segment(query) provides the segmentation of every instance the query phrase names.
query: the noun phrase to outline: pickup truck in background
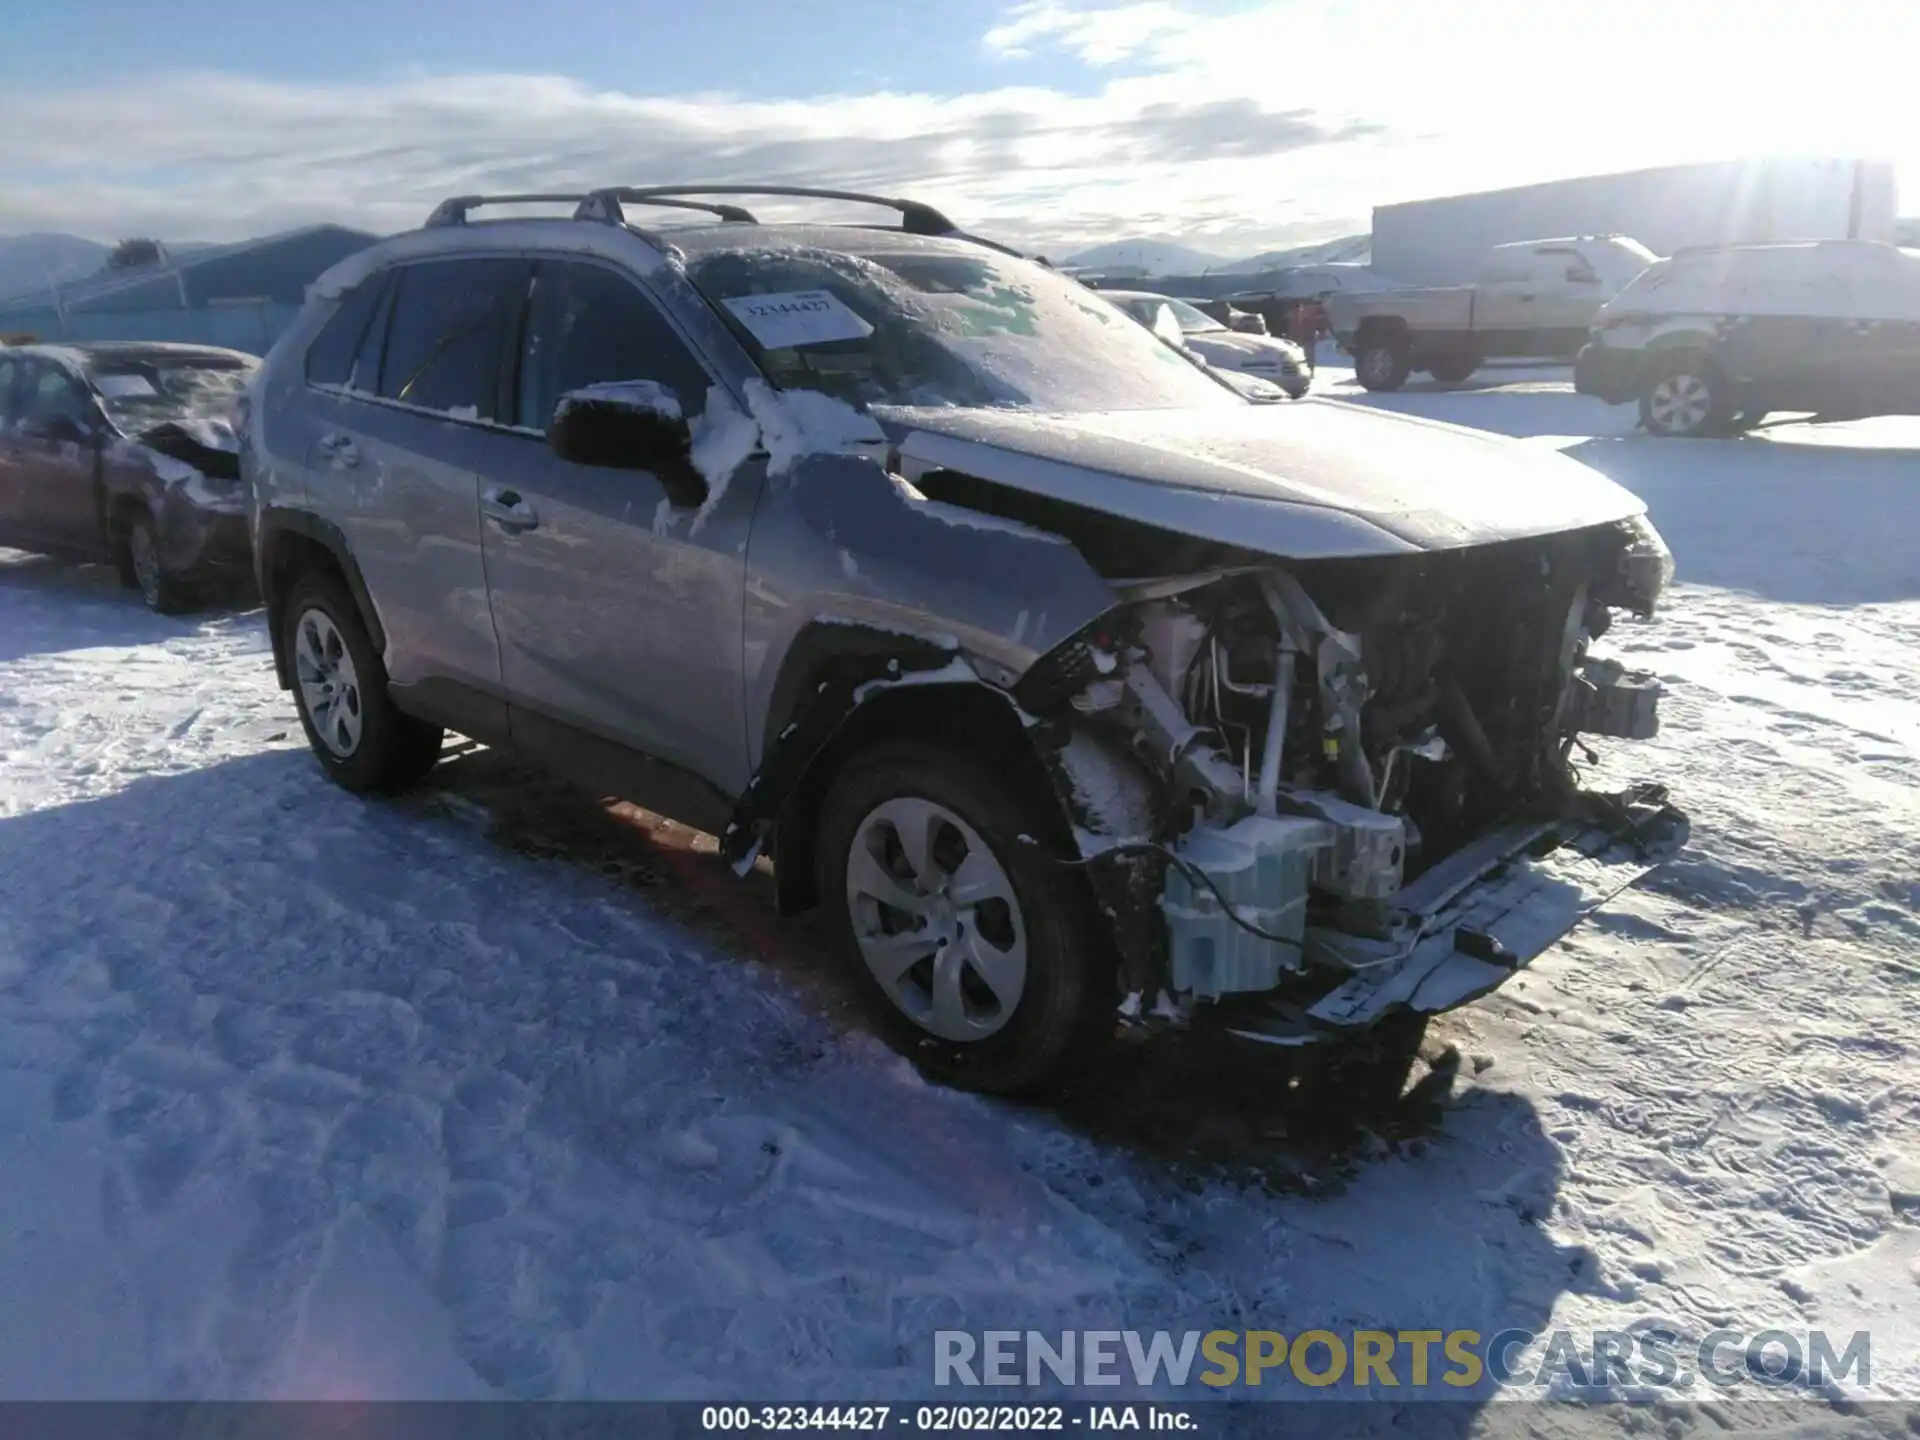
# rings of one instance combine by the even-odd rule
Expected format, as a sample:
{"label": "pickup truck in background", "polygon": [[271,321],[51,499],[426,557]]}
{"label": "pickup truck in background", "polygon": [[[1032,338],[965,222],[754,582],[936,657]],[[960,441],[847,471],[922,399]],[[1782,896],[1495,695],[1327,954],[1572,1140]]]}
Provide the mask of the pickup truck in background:
{"label": "pickup truck in background", "polygon": [[1475,284],[1333,294],[1326,302],[1330,327],[1339,347],[1354,356],[1357,379],[1369,391],[1396,391],[1415,370],[1425,370],[1444,383],[1463,381],[1489,357],[1536,357],[1571,360],[1585,341],[1597,310],[1657,258],[1646,247],[1626,237],[1607,235],[1515,242],[1492,248]]}

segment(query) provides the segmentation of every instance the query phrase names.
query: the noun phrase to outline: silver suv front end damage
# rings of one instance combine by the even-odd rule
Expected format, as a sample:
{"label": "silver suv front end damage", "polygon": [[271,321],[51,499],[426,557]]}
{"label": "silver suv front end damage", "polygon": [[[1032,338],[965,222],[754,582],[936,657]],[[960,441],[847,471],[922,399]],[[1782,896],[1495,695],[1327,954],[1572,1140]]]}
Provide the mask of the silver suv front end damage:
{"label": "silver suv front end damage", "polygon": [[1213,1021],[1247,1038],[1291,1046],[1366,1028],[1394,1011],[1444,1012],[1491,990],[1685,843],[1688,825],[1658,785],[1605,795],[1580,788],[1574,761],[1585,736],[1644,739],[1656,732],[1659,682],[1589,652],[1617,608],[1650,614],[1670,571],[1644,559],[1650,527],[1634,524],[1445,558],[1436,564],[1342,575],[1337,566],[1273,566],[1197,578],[1190,590],[1136,602],[1036,668],[1022,703],[1047,713],[1048,696],[1077,676],[1050,759],[1090,878],[1114,925],[1123,960],[1123,1022]]}

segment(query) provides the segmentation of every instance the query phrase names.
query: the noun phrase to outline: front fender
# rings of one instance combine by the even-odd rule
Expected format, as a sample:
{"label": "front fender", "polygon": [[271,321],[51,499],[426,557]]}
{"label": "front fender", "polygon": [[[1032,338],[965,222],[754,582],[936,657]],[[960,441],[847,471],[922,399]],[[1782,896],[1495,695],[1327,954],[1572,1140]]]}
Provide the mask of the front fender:
{"label": "front fender", "polygon": [[1036,660],[1119,603],[1119,598],[1070,541],[1041,530],[956,505],[929,500],[872,457],[824,453],[808,455],[768,485],[755,517],[751,553],[754,578],[747,600],[746,637],[749,737],[754,765],[765,769],[775,738],[792,720],[798,700],[819,684],[812,672],[842,644],[861,654],[932,645],[946,659],[963,653],[995,685],[1012,686]]}

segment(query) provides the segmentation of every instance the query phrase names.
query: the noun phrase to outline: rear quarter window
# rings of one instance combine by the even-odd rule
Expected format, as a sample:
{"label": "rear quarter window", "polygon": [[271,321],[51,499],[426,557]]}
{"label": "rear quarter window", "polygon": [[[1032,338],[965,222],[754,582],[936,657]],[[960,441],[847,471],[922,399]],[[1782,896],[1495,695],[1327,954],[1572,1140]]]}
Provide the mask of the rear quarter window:
{"label": "rear quarter window", "polygon": [[388,277],[385,273],[365,279],[345,296],[309,346],[306,357],[305,374],[309,383],[347,386],[353,377],[354,363],[385,291]]}
{"label": "rear quarter window", "polygon": [[414,263],[397,270],[391,316],[388,322],[376,393],[384,398],[465,418],[497,419],[506,326],[518,322],[532,276],[529,263],[513,259],[454,259]]}

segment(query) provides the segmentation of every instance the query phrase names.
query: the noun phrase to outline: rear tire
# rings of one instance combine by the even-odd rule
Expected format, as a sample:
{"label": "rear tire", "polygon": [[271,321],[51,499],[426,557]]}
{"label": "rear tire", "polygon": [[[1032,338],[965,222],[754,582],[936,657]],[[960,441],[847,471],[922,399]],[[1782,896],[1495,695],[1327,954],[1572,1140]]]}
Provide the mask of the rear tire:
{"label": "rear tire", "polygon": [[1368,342],[1360,345],[1355,354],[1355,372],[1357,381],[1369,392],[1393,392],[1402,388],[1411,371],[1410,357],[1404,345],[1391,342]]}
{"label": "rear tire", "polygon": [[1429,368],[1434,379],[1442,383],[1460,383],[1471,377],[1479,367],[1479,359],[1473,356],[1444,356],[1435,358]]}
{"label": "rear tire", "polygon": [[821,810],[816,839],[817,882],[843,962],[883,1034],[933,1081],[995,1094],[1032,1090],[1057,1077],[1111,1033],[1112,970],[1082,878],[1018,837],[1045,833],[1043,818],[993,771],[961,752],[920,741],[884,743],[854,758],[837,776]]}
{"label": "rear tire", "polygon": [[1643,388],[1639,406],[1641,423],[1651,435],[1680,438],[1703,437],[1724,433],[1732,414],[1724,383],[1713,363],[1701,354],[1680,354],[1667,359],[1653,370]]}
{"label": "rear tire", "polygon": [[123,585],[138,592],[149,609],[161,615],[178,615],[194,608],[197,598],[192,586],[187,581],[167,569],[162,561],[157,530],[150,516],[143,512],[134,512],[120,530],[115,555],[118,576]]}
{"label": "rear tire", "polygon": [[283,644],[293,666],[296,709],[312,750],[330,779],[353,793],[396,792],[419,782],[438,760],[445,732],[400,711],[389,694],[383,662],[372,646],[356,603],[333,575],[311,571],[294,582],[283,611]]}

